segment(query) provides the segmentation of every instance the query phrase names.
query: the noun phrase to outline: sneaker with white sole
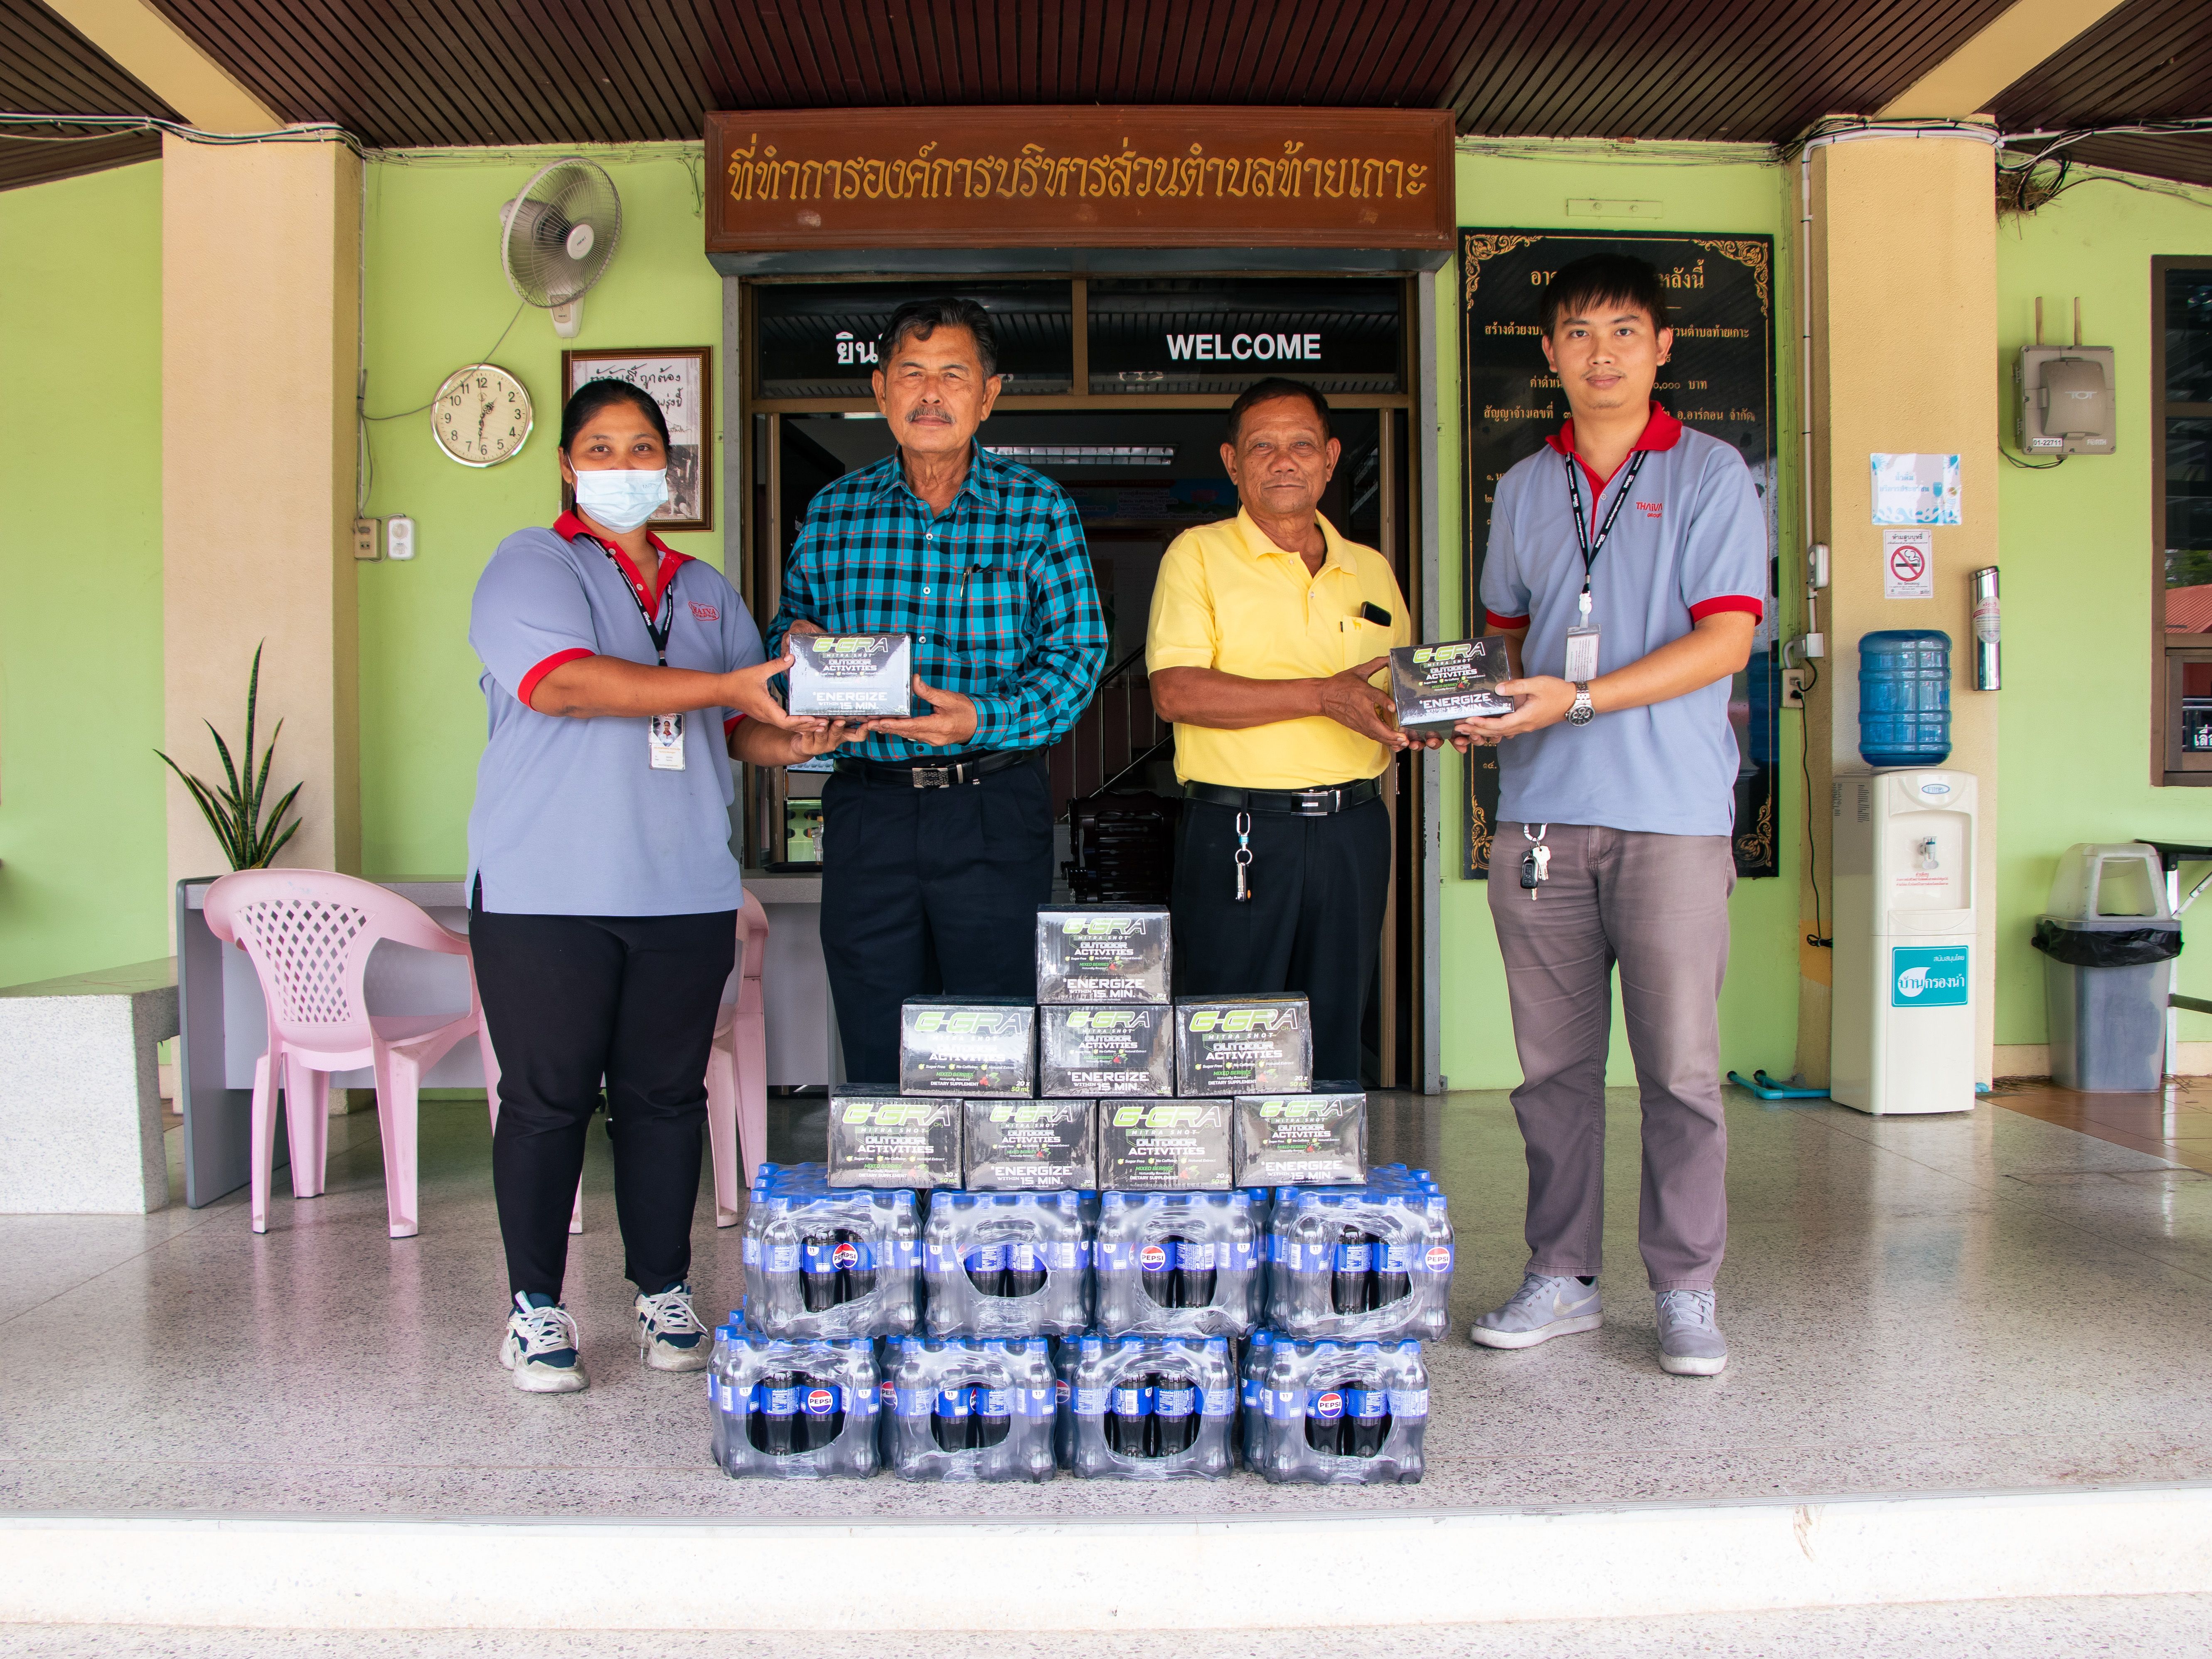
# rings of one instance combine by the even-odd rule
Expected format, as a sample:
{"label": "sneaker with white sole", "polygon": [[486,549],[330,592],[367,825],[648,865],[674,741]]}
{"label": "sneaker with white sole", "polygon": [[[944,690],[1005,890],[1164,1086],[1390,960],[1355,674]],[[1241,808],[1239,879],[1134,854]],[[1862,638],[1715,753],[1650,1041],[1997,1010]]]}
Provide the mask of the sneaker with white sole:
{"label": "sneaker with white sole", "polygon": [[1528,1273],[1519,1289],[1501,1306],[1476,1318],[1469,1334],[1474,1345],[1499,1349],[1520,1349],[1536,1346],[1553,1337],[1598,1329],[1603,1321],[1599,1291],[1595,1283],[1585,1285],[1574,1276],[1557,1277]]}
{"label": "sneaker with white sole", "polygon": [[1716,1322],[1716,1295],[1711,1290],[1678,1289],[1656,1294],[1661,1370],[1671,1375],[1713,1376],[1722,1371],[1727,1362],[1727,1344]]}
{"label": "sneaker with white sole", "polygon": [[518,1292],[498,1353],[499,1363],[511,1372],[514,1386],[525,1391],[551,1394],[583,1390],[588,1379],[580,1361],[579,1329],[566,1309],[542,1294]]}
{"label": "sneaker with white sole", "polygon": [[707,1367],[711,1352],[705,1339],[707,1334],[692,1305],[690,1287],[685,1282],[655,1295],[639,1294],[635,1301],[640,1358],[648,1368],[669,1371],[693,1371]]}

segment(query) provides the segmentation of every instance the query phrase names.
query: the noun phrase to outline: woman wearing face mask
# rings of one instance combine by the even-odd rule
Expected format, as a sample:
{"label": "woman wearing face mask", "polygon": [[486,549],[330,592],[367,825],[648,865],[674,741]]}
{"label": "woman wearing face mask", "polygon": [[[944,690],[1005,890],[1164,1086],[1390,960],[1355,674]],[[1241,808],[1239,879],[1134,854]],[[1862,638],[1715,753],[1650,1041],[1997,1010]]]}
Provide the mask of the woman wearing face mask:
{"label": "woman wearing face mask", "polygon": [[758,765],[788,764],[861,734],[858,729],[787,716],[767,684],[787,664],[766,662],[757,624],[719,570],[668,549],[645,527],[666,495],[666,423],[656,401],[629,384],[602,380],[580,388],[563,410],[559,465],[576,504],[551,527],[520,530],[501,544],[475,588],[469,637],[481,661],[490,725],[469,827],[471,952],[488,1027],[502,1073],[492,1165],[512,1301],[498,1357],[520,1389],[557,1394],[586,1387],[577,1324],[562,1304],[568,1215],[604,1076],[616,1168],[616,1200],[643,1363],[660,1370],[696,1370],[709,1359],[689,1285],[691,1218],[699,1185],[706,1064],[722,988],[732,966],[740,869],[728,849],[732,757]]}

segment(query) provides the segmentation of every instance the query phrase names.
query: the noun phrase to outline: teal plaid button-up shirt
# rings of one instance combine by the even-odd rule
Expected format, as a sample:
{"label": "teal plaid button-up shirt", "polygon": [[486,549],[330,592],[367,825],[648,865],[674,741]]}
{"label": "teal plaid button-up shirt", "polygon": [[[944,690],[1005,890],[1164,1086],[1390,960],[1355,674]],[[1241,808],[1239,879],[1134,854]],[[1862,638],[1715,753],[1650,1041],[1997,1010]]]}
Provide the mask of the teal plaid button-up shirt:
{"label": "teal plaid button-up shirt", "polygon": [[[1049,478],[975,447],[967,477],[946,513],[939,516],[907,485],[897,455],[840,477],[815,495],[785,571],[781,605],[766,642],[772,659],[793,621],[808,620],[833,633],[904,633],[913,635],[915,672],[932,687],[956,691],[975,701],[978,725],[969,750],[1022,750],[1048,747],[1064,735],[1087,707],[1104,666],[1107,637],[1079,515],[1068,495]],[[884,761],[908,761],[946,752],[880,734],[843,751]]]}

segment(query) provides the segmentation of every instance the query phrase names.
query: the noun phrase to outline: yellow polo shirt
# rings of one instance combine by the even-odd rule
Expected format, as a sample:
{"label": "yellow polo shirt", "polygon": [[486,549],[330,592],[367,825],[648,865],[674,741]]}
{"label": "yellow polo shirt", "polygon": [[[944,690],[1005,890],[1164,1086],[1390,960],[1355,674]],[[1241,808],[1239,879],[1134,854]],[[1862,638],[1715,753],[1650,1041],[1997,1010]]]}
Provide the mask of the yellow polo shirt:
{"label": "yellow polo shirt", "polygon": [[[1252,679],[1327,678],[1413,641],[1408,610],[1389,565],[1376,550],[1344,539],[1325,517],[1316,516],[1328,548],[1321,569],[1310,576],[1300,554],[1279,548],[1243,510],[1235,518],[1185,531],[1165,550],[1152,595],[1146,646],[1147,673],[1179,666],[1205,667]],[[1327,717],[1315,716],[1233,731],[1176,723],[1176,764],[1178,778],[1239,788],[1295,790],[1377,776],[1389,763],[1386,748]],[[1363,617],[1362,605],[1371,603],[1392,619],[1387,627]]]}

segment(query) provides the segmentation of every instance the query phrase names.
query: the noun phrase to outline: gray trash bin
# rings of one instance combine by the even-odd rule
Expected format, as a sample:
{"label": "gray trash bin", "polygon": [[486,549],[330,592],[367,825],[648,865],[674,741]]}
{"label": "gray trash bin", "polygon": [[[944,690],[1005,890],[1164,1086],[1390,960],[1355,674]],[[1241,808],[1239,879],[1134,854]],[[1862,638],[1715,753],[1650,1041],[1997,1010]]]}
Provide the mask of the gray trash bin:
{"label": "gray trash bin", "polygon": [[2168,963],[2182,949],[2179,920],[2145,916],[2062,917],[2045,915],[2038,919],[2033,943],[2045,956],[2050,1059],[2053,1080],[2063,1088],[2088,1092],[2146,1092],[2160,1089],[2163,1079]]}

